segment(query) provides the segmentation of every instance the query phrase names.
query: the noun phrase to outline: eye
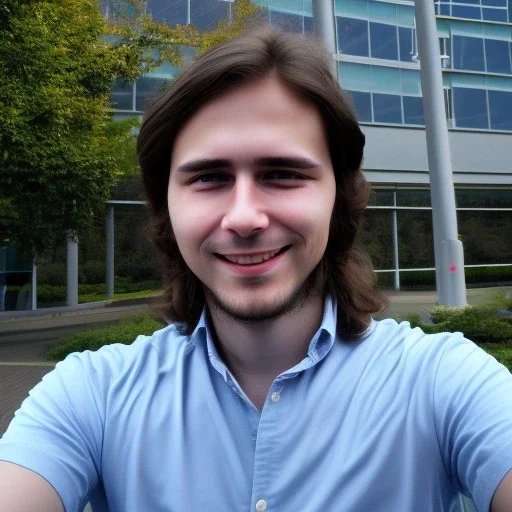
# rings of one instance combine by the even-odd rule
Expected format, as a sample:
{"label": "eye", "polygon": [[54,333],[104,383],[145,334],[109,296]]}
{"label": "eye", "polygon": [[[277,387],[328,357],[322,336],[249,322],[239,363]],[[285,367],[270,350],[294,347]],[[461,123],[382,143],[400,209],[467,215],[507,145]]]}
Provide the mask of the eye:
{"label": "eye", "polygon": [[220,173],[216,173],[210,172],[212,173],[205,173],[197,176],[192,179],[190,183],[197,184],[202,184],[221,183],[226,182],[230,179],[224,174]]}
{"label": "eye", "polygon": [[266,180],[302,180],[306,178],[302,175],[293,171],[281,170],[268,171],[264,176]]}

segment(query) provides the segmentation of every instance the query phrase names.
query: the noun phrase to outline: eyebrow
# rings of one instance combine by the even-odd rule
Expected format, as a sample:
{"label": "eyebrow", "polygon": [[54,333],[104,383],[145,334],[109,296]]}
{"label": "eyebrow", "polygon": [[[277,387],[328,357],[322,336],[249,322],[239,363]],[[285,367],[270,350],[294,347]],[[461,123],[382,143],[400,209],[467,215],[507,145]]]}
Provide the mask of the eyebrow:
{"label": "eyebrow", "polygon": [[[319,167],[320,164],[310,159],[304,157],[282,156],[269,156],[259,158],[255,160],[255,164],[260,167],[277,168],[312,169]],[[195,172],[203,172],[201,171],[224,169],[232,167],[232,163],[226,159],[198,159],[186,162],[178,167],[177,171],[182,173]]]}

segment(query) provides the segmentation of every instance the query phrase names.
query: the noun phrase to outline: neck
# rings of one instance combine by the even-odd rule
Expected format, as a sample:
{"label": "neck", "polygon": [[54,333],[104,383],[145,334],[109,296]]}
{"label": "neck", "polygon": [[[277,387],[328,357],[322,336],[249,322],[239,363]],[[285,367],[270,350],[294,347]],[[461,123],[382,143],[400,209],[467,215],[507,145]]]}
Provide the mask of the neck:
{"label": "neck", "polygon": [[257,322],[246,322],[237,320],[215,307],[209,307],[218,349],[225,362],[246,394],[257,408],[262,409],[270,387],[277,376],[296,365],[306,356],[311,338],[320,326],[323,313],[323,297],[313,296],[306,300],[299,310],[293,311],[273,320]]}

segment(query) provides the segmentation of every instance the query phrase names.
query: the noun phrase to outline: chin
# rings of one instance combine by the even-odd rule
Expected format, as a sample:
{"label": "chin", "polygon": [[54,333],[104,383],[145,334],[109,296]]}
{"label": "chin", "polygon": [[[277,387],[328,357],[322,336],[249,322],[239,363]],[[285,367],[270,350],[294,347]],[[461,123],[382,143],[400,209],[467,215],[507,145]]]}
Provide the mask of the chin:
{"label": "chin", "polygon": [[283,316],[299,312],[308,300],[310,295],[306,290],[305,285],[302,285],[298,290],[285,292],[268,297],[256,297],[257,293],[237,301],[236,295],[228,297],[217,294],[208,289],[205,292],[208,304],[211,309],[238,322],[250,323],[270,321],[275,320]]}

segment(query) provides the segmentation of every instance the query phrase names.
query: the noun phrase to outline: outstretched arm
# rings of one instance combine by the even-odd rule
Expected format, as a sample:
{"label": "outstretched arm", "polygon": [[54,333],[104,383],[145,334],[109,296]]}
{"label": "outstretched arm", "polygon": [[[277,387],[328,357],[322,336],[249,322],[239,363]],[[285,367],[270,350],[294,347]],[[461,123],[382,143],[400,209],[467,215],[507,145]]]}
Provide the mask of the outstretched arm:
{"label": "outstretched arm", "polygon": [[496,491],[493,497],[491,504],[491,512],[508,512],[512,511],[512,470],[507,473],[507,474],[501,482]]}
{"label": "outstretched arm", "polygon": [[18,465],[8,462],[0,461],[0,512],[64,512],[64,508],[60,498],[56,491],[43,477],[32,471]]}

